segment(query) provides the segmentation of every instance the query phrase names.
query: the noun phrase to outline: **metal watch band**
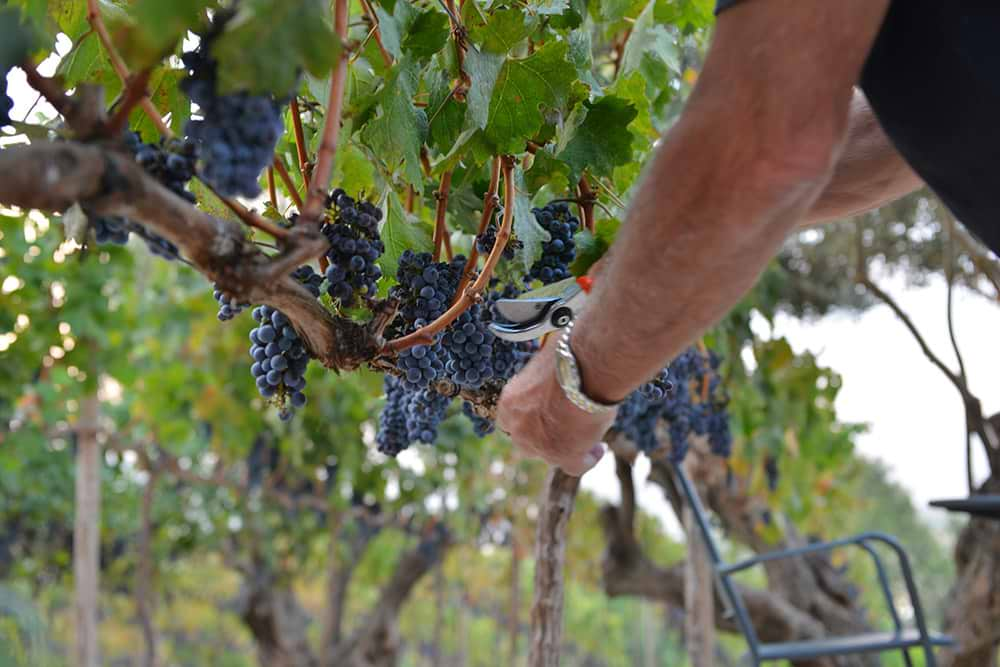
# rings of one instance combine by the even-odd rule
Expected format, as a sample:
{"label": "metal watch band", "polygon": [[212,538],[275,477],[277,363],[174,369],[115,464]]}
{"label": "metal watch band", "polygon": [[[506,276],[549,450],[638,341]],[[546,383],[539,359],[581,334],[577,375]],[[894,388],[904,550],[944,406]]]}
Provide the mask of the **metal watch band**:
{"label": "metal watch band", "polygon": [[581,410],[595,415],[612,411],[617,407],[619,403],[609,404],[596,401],[587,396],[582,389],[582,381],[578,364],[570,345],[570,336],[575,322],[571,320],[565,327],[557,343],[556,354],[556,373],[558,382],[568,400]]}

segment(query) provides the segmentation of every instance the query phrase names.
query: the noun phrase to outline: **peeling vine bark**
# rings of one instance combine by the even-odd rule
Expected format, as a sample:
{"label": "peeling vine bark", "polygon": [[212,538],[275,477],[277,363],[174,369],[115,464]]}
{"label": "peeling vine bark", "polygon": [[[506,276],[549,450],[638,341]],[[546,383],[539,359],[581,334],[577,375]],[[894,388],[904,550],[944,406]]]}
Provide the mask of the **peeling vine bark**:
{"label": "peeling vine bark", "polygon": [[557,468],[553,468],[546,481],[544,494],[538,519],[535,548],[535,583],[534,600],[531,612],[532,638],[528,662],[528,667],[558,667],[561,646],[564,593],[564,571],[566,552],[566,533],[581,479],[566,474]]}

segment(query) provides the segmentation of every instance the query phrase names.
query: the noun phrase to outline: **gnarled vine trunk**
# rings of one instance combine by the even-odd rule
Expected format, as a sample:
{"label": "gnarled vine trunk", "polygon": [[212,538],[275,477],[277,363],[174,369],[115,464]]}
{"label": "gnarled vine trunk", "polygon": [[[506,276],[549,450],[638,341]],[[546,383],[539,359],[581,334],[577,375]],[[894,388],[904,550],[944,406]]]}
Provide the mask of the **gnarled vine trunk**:
{"label": "gnarled vine trunk", "polygon": [[[997,663],[997,648],[1000,641],[1000,521],[985,519],[971,519],[961,532],[957,541],[954,554],[957,572],[957,578],[950,595],[950,603],[946,613],[945,630],[957,640],[956,646],[942,652],[942,664],[947,667],[994,667]],[[979,489],[980,493],[1000,493],[1000,479],[993,475]]]}

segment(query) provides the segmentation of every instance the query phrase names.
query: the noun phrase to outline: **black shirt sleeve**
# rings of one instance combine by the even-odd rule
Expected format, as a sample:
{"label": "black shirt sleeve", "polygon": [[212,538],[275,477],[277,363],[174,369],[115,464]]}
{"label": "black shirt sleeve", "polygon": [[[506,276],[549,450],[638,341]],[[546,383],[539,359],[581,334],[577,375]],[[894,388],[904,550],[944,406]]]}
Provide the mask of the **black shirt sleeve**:
{"label": "black shirt sleeve", "polygon": [[734,5],[741,1],[739,0],[717,0],[716,8],[715,13],[717,15]]}

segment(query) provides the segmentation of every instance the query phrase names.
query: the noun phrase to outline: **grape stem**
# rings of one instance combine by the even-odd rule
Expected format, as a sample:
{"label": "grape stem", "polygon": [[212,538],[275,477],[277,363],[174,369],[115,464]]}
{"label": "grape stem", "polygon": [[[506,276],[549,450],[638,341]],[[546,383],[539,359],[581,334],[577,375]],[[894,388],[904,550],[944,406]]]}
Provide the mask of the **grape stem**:
{"label": "grape stem", "polygon": [[311,176],[311,170],[305,141],[300,108],[297,97],[293,96],[290,102],[290,107],[298,161],[301,175],[304,183],[309,183]]}
{"label": "grape stem", "polygon": [[[103,46],[118,77],[128,90],[131,79],[131,75],[123,59],[114,46],[109,33],[103,21],[97,0],[87,0],[88,13],[87,19],[92,29],[97,33],[99,40]],[[138,99],[138,103],[146,114],[165,138],[172,137],[172,132],[151,101],[145,90],[145,81],[140,88],[142,94]]]}
{"label": "grape stem", "polygon": [[389,54],[384,45],[381,34],[379,21],[368,0],[361,0],[361,5],[372,26],[373,31],[373,35],[382,57],[384,63],[387,68],[393,64],[393,57]]}
{"label": "grape stem", "polygon": [[582,220],[586,229],[593,234],[595,230],[594,209],[594,204],[596,197],[593,192],[585,175],[581,175],[578,185],[578,190],[580,199],[579,203]]}
{"label": "grape stem", "polygon": [[433,240],[433,259],[435,262],[439,261],[443,244],[447,235],[447,231],[445,218],[452,176],[451,170],[447,170],[442,174],[439,187],[437,191],[434,195],[437,203],[436,208],[435,228]]}
{"label": "grape stem", "polygon": [[273,159],[273,167],[281,179],[289,195],[297,207],[301,210],[303,205],[303,201],[292,180],[283,159],[279,155],[275,155]]}
{"label": "grape stem", "polygon": [[[484,198],[483,209],[477,234],[483,234],[491,221],[494,212],[499,202],[497,195],[501,170],[501,157],[495,157],[492,163],[490,183]],[[477,263],[479,254],[477,244],[473,243],[462,274],[455,296],[453,304],[457,301],[468,285]]]}
{"label": "grape stem", "polygon": [[386,342],[384,350],[394,353],[419,345],[432,344],[435,335],[447,327],[475,302],[488,285],[495,267],[499,261],[510,237],[513,218],[515,187],[513,177],[514,160],[512,156],[503,156],[501,160],[505,189],[503,219],[494,246],[486,260],[482,271],[472,285],[460,292],[457,299],[446,312],[432,322],[403,337]]}
{"label": "grape stem", "polygon": [[274,175],[274,169],[271,165],[267,170],[267,180],[269,200],[273,208],[277,211],[277,196]]}
{"label": "grape stem", "polygon": [[310,180],[305,206],[301,209],[303,218],[316,223],[317,229],[321,223],[321,214],[326,198],[338,144],[343,104],[343,97],[347,76],[348,52],[346,47],[348,19],[348,0],[335,0],[335,28],[340,42],[341,50],[331,78],[331,83],[323,129],[315,169]]}
{"label": "grape stem", "polygon": [[137,104],[147,97],[147,87],[151,73],[151,69],[147,68],[138,73],[131,75],[127,81],[124,92],[114,113],[107,126],[107,134],[113,137],[118,135],[123,130],[127,128],[130,114]]}

